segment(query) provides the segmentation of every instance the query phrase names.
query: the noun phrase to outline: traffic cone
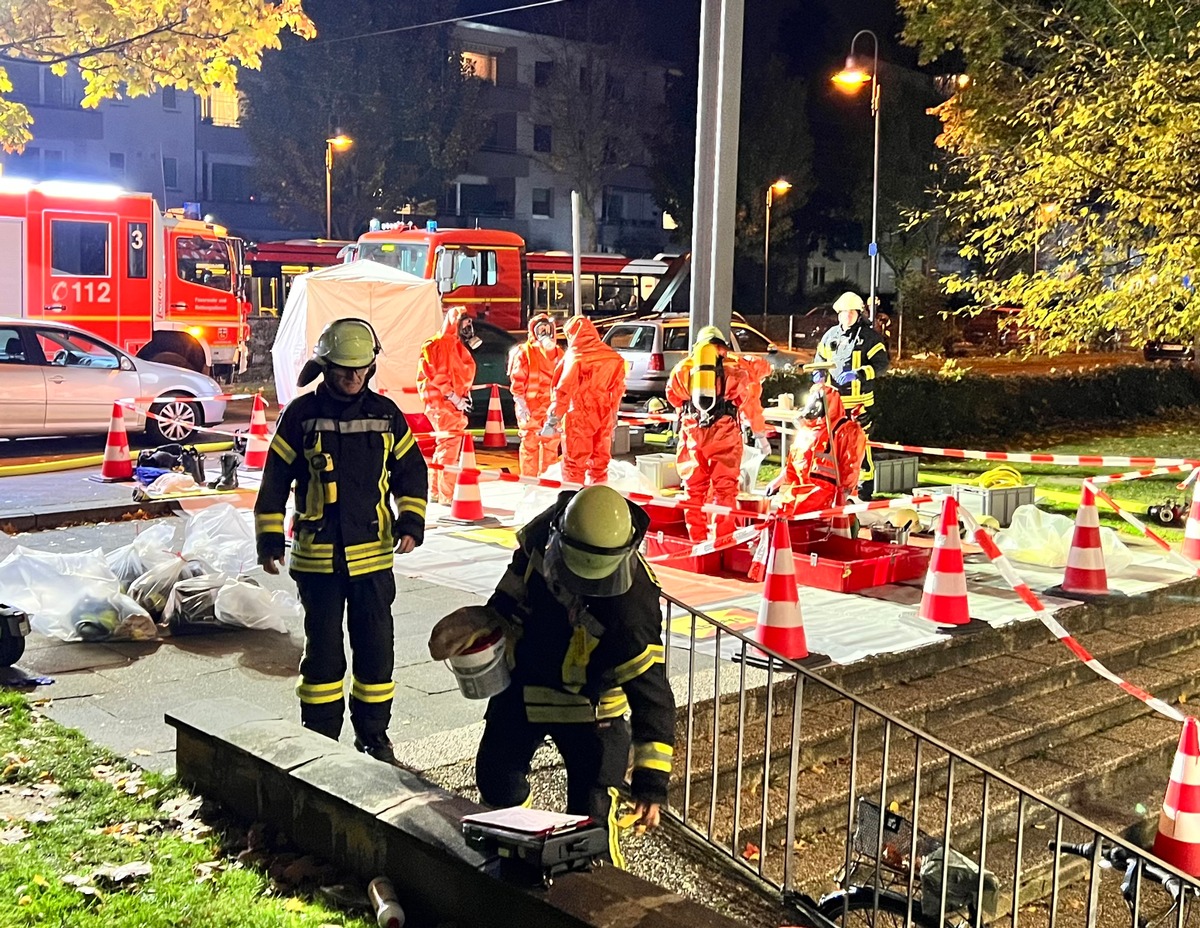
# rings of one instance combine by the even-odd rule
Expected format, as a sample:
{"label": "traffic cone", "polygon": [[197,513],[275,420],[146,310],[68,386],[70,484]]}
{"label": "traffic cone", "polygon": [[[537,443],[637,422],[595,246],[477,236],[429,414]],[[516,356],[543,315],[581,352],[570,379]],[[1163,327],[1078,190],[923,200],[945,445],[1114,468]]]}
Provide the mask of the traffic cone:
{"label": "traffic cone", "polygon": [[831,522],[831,534],[849,539],[853,539],[855,536],[852,525],[852,517],[843,513],[838,515],[833,516]]}
{"label": "traffic cone", "polygon": [[754,637],[760,644],[785,658],[796,660],[809,656],[799,601],[789,529],[785,520],[776,519],[771,527],[771,548],[768,560],[763,596]]}
{"label": "traffic cone", "polygon": [[495,518],[486,516],[482,505],[473,438],[468,434],[464,436],[458,465],[461,469],[457,476],[449,514],[442,521],[455,524],[467,524],[480,525],[499,524]]}
{"label": "traffic cone", "polygon": [[1045,592],[1054,595],[1065,595],[1069,597],[1089,599],[1114,595],[1114,591],[1109,591],[1100,535],[1099,519],[1093,489],[1085,483],[1081,489],[1081,495],[1065,572],[1061,583]]}
{"label": "traffic cone", "polygon": [[1194,480],[1192,501],[1185,530],[1185,535],[1182,547],[1183,556],[1195,561],[1200,561],[1200,479]]}
{"label": "traffic cone", "polygon": [[492,384],[482,444],[485,449],[504,449],[508,446],[504,425],[498,385]]}
{"label": "traffic cone", "polygon": [[124,420],[123,409],[119,403],[114,403],[108,431],[101,470],[97,480],[104,482],[126,481],[133,479],[133,465]]}
{"label": "traffic cone", "polygon": [[264,468],[269,447],[269,436],[265,413],[265,404],[261,394],[255,394],[254,403],[252,410],[249,433],[243,467],[248,470],[260,470]]}
{"label": "traffic cone", "polygon": [[1200,728],[1195,717],[1186,717],[1180,738],[1163,804],[1153,850],[1154,854],[1178,869],[1195,876],[1200,876]]}
{"label": "traffic cone", "polygon": [[918,617],[941,624],[959,625],[969,623],[967,591],[957,512],[958,502],[952,495],[946,495],[924,586]]}

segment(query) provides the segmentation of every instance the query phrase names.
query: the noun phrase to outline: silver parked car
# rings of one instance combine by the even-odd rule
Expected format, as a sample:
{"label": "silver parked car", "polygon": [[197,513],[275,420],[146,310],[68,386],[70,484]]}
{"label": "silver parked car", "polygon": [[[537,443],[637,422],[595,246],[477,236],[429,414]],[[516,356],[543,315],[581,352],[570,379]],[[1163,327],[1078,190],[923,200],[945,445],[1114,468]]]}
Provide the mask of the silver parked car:
{"label": "silver parked car", "polygon": [[[91,334],[71,325],[0,316],[0,436],[12,438],[107,432],[115,400],[151,396],[153,402],[123,409],[127,431],[147,431],[153,440],[163,443],[192,441],[198,426],[212,426],[224,420],[226,402],[212,398],[225,392],[212,378],[187,369],[136,358]],[[147,417],[147,408],[162,420]]]}
{"label": "silver parked car", "polygon": [[[633,396],[664,396],[671,369],[690,351],[689,317],[685,315],[665,315],[658,317],[631,318],[614,322],[604,334],[604,341],[627,361],[626,393]],[[802,355],[774,345],[764,334],[736,318],[732,323],[732,350],[737,353],[759,355],[767,359],[775,370],[803,363]]]}

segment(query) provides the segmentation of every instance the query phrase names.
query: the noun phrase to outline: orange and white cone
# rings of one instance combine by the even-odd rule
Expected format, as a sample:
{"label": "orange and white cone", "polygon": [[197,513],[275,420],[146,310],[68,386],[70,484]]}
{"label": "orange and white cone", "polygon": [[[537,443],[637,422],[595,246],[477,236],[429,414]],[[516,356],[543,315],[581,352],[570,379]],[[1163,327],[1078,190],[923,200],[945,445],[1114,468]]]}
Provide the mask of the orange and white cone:
{"label": "orange and white cone", "polygon": [[851,516],[843,513],[832,517],[831,524],[831,534],[850,539],[855,537],[853,529]]}
{"label": "orange and white cone", "polygon": [[763,596],[754,637],[764,647],[787,659],[801,659],[808,656],[808,652],[798,593],[790,534],[786,520],[775,519],[771,527],[771,548],[768,560]]}
{"label": "orange and white cone", "polygon": [[1188,518],[1185,529],[1185,534],[1182,549],[1183,556],[1195,561],[1200,561],[1200,479],[1196,479],[1193,484],[1193,495]]}
{"label": "orange and white cone", "polygon": [[504,449],[508,446],[504,425],[498,385],[494,384],[491,387],[491,392],[483,437],[482,446],[489,449]]}
{"label": "orange and white cone", "polygon": [[1062,582],[1049,592],[1088,597],[1110,595],[1101,543],[1099,518],[1093,489],[1085,483],[1082,487],[1079,505],[1066,567]]}
{"label": "orange and white cone", "polygon": [[1200,726],[1195,718],[1187,717],[1181,734],[1160,816],[1158,831],[1153,848],[1154,854],[1178,869],[1195,876],[1200,876]]}
{"label": "orange and white cone", "polygon": [[454,522],[477,522],[485,519],[481,498],[473,438],[469,434],[464,436],[459,462],[460,471],[457,476],[449,516]]}
{"label": "orange and white cone", "polygon": [[946,495],[924,586],[918,617],[941,624],[960,625],[970,622],[964,566],[959,529],[957,500],[952,495]]}
{"label": "orange and white cone", "polygon": [[244,468],[250,470],[262,470],[265,465],[270,442],[265,413],[265,404],[261,394],[255,394],[251,417],[247,448],[243,464]]}
{"label": "orange and white cone", "polygon": [[133,466],[124,419],[123,409],[119,403],[114,403],[109,426],[99,480],[105,482],[127,481],[133,478]]}

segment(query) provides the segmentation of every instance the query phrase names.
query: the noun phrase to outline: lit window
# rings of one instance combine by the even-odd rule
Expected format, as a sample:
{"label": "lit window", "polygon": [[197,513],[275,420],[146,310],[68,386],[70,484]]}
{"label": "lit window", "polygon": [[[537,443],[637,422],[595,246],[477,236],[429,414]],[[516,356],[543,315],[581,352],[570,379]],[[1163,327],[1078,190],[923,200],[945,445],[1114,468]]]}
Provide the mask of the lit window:
{"label": "lit window", "polygon": [[495,55],[465,51],[461,54],[464,70],[468,70],[474,77],[495,84],[496,80],[496,70],[497,60]]}
{"label": "lit window", "polygon": [[678,224],[672,215],[668,212],[664,211],[661,216],[661,229],[669,231],[678,229]]}
{"label": "lit window", "polygon": [[216,126],[235,128],[240,127],[240,103],[239,96],[236,90],[231,88],[215,87],[209,89],[205,95],[201,96],[201,119]]}

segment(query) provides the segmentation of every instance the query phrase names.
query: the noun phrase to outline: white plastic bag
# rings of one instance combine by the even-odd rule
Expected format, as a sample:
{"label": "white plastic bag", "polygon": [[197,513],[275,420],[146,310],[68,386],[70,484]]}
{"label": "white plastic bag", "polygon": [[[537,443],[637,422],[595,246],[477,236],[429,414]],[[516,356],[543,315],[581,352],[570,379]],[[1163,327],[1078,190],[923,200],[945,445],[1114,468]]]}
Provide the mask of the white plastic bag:
{"label": "white plastic bag", "polygon": [[100,549],[76,554],[61,554],[37,551],[18,546],[0,565],[0,585],[5,603],[29,614],[32,629],[40,634],[68,641],[82,640],[75,627],[74,613],[81,602],[90,599],[101,600],[120,593],[120,585]]}
{"label": "white plastic bag", "polygon": [[218,621],[227,625],[256,630],[270,630],[286,634],[288,630],[286,619],[300,620],[301,610],[299,602],[287,592],[267,590],[246,578],[228,581],[217,593],[215,601],[215,614]]}
{"label": "white plastic bag", "polygon": [[229,503],[223,503],[206,508],[191,518],[185,528],[182,553],[185,558],[197,558],[210,565],[214,570],[236,576],[257,566],[257,554],[253,530],[237,509]]}
{"label": "white plastic bag", "polygon": [[[1009,527],[996,533],[995,540],[1000,550],[1014,561],[1051,568],[1064,568],[1067,563],[1075,522],[1068,516],[1043,512],[1036,505],[1028,504],[1019,507],[1015,510]],[[1113,529],[1101,526],[1100,537],[1106,572],[1111,575],[1121,574],[1133,563],[1132,554]]]}
{"label": "white plastic bag", "polygon": [[150,497],[167,496],[190,492],[201,489],[191,475],[175,472],[169,472],[160,475],[144,490],[145,494]]}
{"label": "white plastic bag", "polygon": [[105,596],[88,596],[81,598],[71,613],[74,631],[80,639],[91,642],[129,640],[149,640],[157,637],[158,629],[148,613],[130,597],[122,593],[112,593]]}
{"label": "white plastic bag", "polygon": [[217,593],[230,580],[226,575],[217,573],[198,576],[178,581],[172,588],[166,605],[163,611],[163,620],[174,636],[225,630],[216,618],[215,605]]}
{"label": "white plastic bag", "polygon": [[206,564],[197,560],[185,560],[180,557],[174,557],[170,560],[151,568],[131,584],[128,593],[156,622],[162,619],[173,589],[178,582],[204,575],[210,572]]}
{"label": "white plastic bag", "polygon": [[138,534],[131,543],[108,552],[105,556],[108,565],[119,581],[122,591],[126,592],[135,580],[150,568],[174,559],[175,555],[170,549],[175,529],[174,520],[162,520]]}
{"label": "white plastic bag", "polygon": [[757,487],[759,470],[766,456],[755,447],[750,445],[744,445],[740,468],[739,492],[755,492]]}

